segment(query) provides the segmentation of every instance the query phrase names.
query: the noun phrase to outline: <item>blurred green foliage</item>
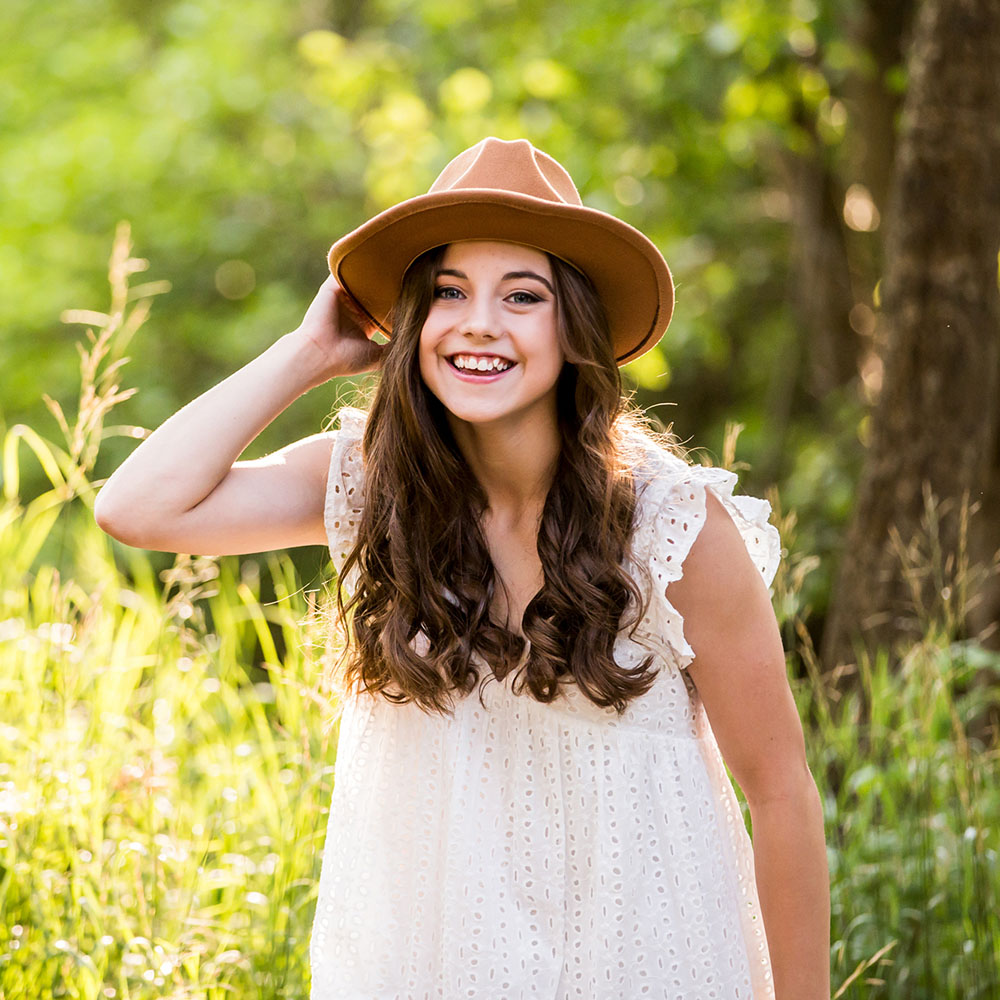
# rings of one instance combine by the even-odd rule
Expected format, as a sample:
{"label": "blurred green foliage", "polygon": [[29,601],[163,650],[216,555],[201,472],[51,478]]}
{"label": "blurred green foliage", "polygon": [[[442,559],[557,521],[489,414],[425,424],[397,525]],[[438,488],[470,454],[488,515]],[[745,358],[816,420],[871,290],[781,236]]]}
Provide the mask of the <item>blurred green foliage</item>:
{"label": "blurred green foliage", "polygon": [[[835,158],[846,128],[846,112],[830,90],[858,58],[820,0],[641,0],[635,3],[406,0],[245,0],[236,6],[216,0],[8,0],[1,14],[5,43],[0,62],[0,174],[5,188],[0,215],[0,353],[4,362],[0,422],[39,422],[42,391],[61,399],[77,378],[71,331],[54,322],[63,309],[102,302],[106,251],[118,220],[130,220],[137,252],[152,262],[150,278],[170,281],[142,340],[133,345],[129,380],[141,390],[120,409],[123,421],[151,428],[295,327],[326,272],[325,252],[338,237],[394,201],[425,191],[447,159],[487,134],[527,138],[567,165],[588,205],[612,212],[649,234],[673,268],[678,292],[675,318],[661,345],[624,369],[637,398],[693,445],[719,453],[727,420],[745,425],[739,451],[748,465],[747,492],[778,481],[800,511],[807,543],[822,554],[831,548],[848,507],[858,453],[856,406],[848,399],[831,420],[800,385],[801,338],[789,306],[789,198],[776,182],[776,157],[805,145],[795,109],[815,112],[822,140]],[[311,394],[276,420],[250,448],[250,458],[317,430],[350,386],[333,384]],[[110,473],[132,446],[118,438],[103,449],[101,472]],[[809,599],[823,604],[826,568],[821,568]]]}

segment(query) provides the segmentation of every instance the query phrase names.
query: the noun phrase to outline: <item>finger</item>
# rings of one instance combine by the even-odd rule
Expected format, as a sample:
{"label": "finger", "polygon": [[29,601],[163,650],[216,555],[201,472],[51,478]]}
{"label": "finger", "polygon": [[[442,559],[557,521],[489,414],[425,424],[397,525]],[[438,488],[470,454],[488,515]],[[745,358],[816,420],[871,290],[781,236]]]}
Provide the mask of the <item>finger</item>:
{"label": "finger", "polygon": [[321,312],[326,315],[330,314],[337,308],[339,286],[332,278],[324,281],[317,291],[312,302],[307,310],[307,314]]}
{"label": "finger", "polygon": [[340,315],[349,321],[354,323],[358,328],[369,340],[378,328],[371,316],[354,300],[342,289],[338,298],[338,307],[341,311]]}
{"label": "finger", "polygon": [[386,346],[369,339],[366,344],[365,357],[365,362],[368,369],[380,368],[384,359],[386,352]]}

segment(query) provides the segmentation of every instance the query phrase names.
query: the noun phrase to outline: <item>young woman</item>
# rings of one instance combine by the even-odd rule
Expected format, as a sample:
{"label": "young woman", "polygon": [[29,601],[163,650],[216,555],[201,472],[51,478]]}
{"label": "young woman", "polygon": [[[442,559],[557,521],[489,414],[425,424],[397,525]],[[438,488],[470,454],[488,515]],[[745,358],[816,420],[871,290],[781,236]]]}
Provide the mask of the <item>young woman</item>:
{"label": "young woman", "polygon": [[[488,138],[452,161],[428,192],[376,216],[332,247],[331,272],[298,328],[166,421],[116,471],[98,497],[96,516],[103,529],[131,545],[173,551],[233,554],[312,544],[328,544],[342,585],[340,611],[349,627],[336,775],[310,950],[313,1000],[392,998],[667,998],[671,1000],[829,1000],[829,893],[822,819],[768,591],[781,550],[766,501],[734,495],[735,474],[688,464],[668,436],[655,434],[623,398],[619,366],[654,346],[669,322],[674,300],[669,269],[649,239],[610,215],[584,207],[566,170],[529,144]],[[332,377],[380,370],[371,410],[341,409],[339,429],[303,439],[262,460],[235,461],[260,431],[297,397]],[[754,828],[751,844],[725,764],[745,792]],[[369,337],[378,328],[390,339],[381,347]]]}

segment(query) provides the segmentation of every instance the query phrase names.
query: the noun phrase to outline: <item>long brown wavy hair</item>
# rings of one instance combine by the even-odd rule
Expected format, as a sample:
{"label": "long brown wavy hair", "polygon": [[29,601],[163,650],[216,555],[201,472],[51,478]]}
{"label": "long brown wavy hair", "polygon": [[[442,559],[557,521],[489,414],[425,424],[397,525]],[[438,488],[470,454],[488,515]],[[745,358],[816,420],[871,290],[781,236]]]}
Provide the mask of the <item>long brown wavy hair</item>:
{"label": "long brown wavy hair", "polygon": [[[357,566],[357,584],[346,606],[339,580],[336,589],[337,622],[345,629],[340,690],[363,688],[396,703],[416,702],[424,711],[453,714],[455,691],[468,695],[480,677],[472,653],[478,653],[490,668],[483,680],[504,678],[523,658],[525,639],[491,620],[489,612],[499,580],[479,521],[489,502],[455,442],[442,404],[424,384],[419,367],[419,338],[432,301],[435,272],[446,247],[424,252],[406,272],[392,319],[393,335],[386,348],[363,437],[364,502],[356,541],[340,571],[341,581]],[[521,625],[531,649],[512,687],[547,703],[557,698],[561,684],[575,682],[596,705],[624,713],[628,701],[648,691],[656,676],[650,655],[635,669],[621,668],[611,655],[619,630],[633,627],[643,618],[642,591],[622,566],[634,528],[638,500],[632,469],[643,453],[635,447],[637,434],[681,453],[671,431],[657,431],[624,395],[603,307],[587,276],[549,254],[554,282],[558,338],[567,359],[557,381],[557,416],[562,445],[555,476],[544,504],[537,543],[545,584],[526,605]]]}

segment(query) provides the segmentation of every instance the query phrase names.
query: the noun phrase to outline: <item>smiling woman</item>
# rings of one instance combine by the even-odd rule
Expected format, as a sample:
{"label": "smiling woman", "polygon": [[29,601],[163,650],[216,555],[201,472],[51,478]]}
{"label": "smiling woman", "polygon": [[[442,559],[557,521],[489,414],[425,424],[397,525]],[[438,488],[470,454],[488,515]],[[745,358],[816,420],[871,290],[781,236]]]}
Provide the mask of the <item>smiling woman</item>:
{"label": "smiling woman", "polygon": [[[502,503],[505,496],[516,505],[519,479],[527,501],[534,499],[538,478],[531,470],[550,468],[560,447],[556,430],[556,386],[565,361],[557,326],[557,310],[547,255],[530,247],[494,241],[461,241],[448,245],[435,272],[431,304],[420,333],[420,372],[425,384],[444,407],[455,438],[486,492]],[[491,468],[475,470],[477,455],[492,454]],[[457,355],[468,359],[469,371],[462,371],[450,359]],[[504,469],[497,460],[506,452],[515,460]],[[515,455],[510,452],[510,441],[526,442]]]}
{"label": "smiling woman", "polygon": [[[670,272],[656,247],[633,227],[583,204],[566,170],[527,142],[487,138],[449,163],[430,190],[380,214],[333,244],[330,274],[297,329],[158,428],[107,482],[95,511],[105,529],[131,542],[219,552],[324,542],[338,574],[337,621],[348,638],[335,672],[342,699],[337,765],[310,949],[313,999],[658,997],[673,1000],[827,1000],[829,904],[821,816],[767,589],[781,554],[766,501],[734,495],[735,474],[688,464],[670,434],[657,433],[623,395],[619,366],[653,348],[669,322],[674,302]],[[256,434],[302,392],[335,376],[378,368],[379,376],[370,411],[342,408],[339,429],[298,442],[259,462],[234,461]],[[745,791],[754,822],[751,844],[725,764]]]}

